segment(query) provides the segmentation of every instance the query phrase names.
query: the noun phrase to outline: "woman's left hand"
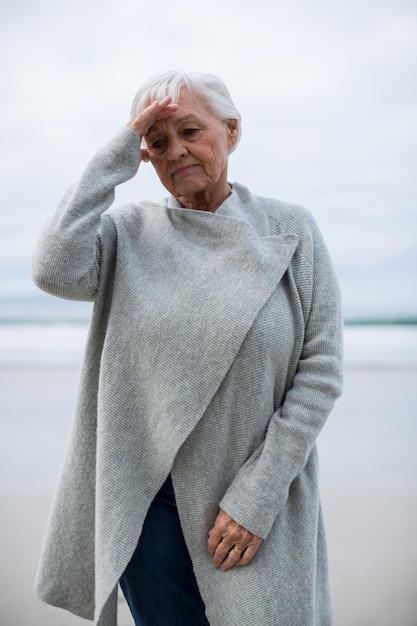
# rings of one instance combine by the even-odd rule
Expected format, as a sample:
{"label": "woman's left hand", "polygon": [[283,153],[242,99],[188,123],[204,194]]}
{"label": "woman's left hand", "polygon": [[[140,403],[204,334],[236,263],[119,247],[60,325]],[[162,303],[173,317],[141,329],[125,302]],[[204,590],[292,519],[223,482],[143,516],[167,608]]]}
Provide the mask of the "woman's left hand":
{"label": "woman's left hand", "polygon": [[234,566],[242,566],[248,564],[252,559],[260,546],[262,539],[244,528],[236,522],[224,511],[220,509],[213,528],[209,531],[208,546],[209,555],[213,558],[213,565],[223,570],[227,570]]}

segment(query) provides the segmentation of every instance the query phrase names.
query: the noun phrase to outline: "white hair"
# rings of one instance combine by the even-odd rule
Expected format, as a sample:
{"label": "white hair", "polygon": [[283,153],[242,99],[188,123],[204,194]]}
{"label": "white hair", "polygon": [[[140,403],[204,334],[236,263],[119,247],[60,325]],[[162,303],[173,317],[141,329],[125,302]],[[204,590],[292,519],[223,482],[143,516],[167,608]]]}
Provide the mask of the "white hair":
{"label": "white hair", "polygon": [[241,133],[241,116],[234,104],[228,90],[223,81],[214,75],[208,73],[192,72],[184,73],[173,71],[166,71],[148,79],[137,92],[132,103],[131,112],[131,119],[137,118],[144,109],[156,100],[162,100],[165,96],[170,95],[174,104],[178,101],[181,86],[201,97],[209,109],[221,120],[234,119],[238,120],[238,138],[233,150],[239,141]]}

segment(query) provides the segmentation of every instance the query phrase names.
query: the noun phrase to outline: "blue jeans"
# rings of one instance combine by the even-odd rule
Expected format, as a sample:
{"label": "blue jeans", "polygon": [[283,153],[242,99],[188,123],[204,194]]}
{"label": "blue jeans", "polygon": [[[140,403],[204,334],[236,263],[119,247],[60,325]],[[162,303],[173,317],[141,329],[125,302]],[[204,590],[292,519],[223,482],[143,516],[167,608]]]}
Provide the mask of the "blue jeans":
{"label": "blue jeans", "polygon": [[205,607],[199,592],[190,557],[184,539],[179,519],[171,477],[169,476],[149,508],[138,544],[130,562],[120,580],[120,585],[131,611],[136,626],[210,626],[205,614]]}

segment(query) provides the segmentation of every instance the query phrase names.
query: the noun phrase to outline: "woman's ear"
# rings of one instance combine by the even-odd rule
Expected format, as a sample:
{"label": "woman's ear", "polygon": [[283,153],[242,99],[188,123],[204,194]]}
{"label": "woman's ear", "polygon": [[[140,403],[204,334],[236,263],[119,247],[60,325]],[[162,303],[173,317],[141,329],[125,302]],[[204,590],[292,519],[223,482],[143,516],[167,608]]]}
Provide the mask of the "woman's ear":
{"label": "woman's ear", "polygon": [[228,133],[229,149],[230,148],[234,147],[237,141],[239,133],[239,124],[238,120],[233,118],[230,118],[226,120],[226,124]]}
{"label": "woman's ear", "polygon": [[141,151],[141,160],[145,162],[149,162],[150,158],[149,159],[149,154],[148,149],[144,148],[142,148]]}

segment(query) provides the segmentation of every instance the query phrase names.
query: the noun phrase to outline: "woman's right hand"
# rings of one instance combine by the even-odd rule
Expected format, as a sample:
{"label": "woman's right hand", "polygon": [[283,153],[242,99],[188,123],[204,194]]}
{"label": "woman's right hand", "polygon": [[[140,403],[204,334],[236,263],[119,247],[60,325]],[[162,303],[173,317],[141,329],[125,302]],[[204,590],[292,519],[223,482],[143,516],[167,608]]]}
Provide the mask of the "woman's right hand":
{"label": "woman's right hand", "polygon": [[[151,126],[158,120],[169,117],[178,110],[178,104],[172,103],[172,98],[168,95],[161,100],[154,101],[153,103],[144,109],[138,117],[129,121],[127,126],[137,133],[141,139],[147,134]],[[146,159],[147,155],[147,151],[145,148],[142,152],[142,158]]]}

